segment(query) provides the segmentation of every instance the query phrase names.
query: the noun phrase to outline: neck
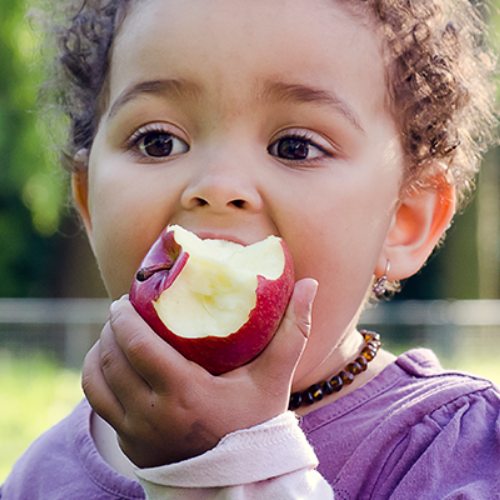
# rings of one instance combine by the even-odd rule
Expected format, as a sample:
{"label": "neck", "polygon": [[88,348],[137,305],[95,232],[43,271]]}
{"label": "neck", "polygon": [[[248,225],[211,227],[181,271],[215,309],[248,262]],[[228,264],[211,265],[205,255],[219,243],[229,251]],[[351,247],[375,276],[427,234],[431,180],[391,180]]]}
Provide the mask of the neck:
{"label": "neck", "polygon": [[364,339],[356,328],[352,327],[347,329],[338,342],[320,364],[314,368],[311,372],[302,375],[298,372],[292,387],[292,392],[303,391],[313,384],[332,376],[342,370],[346,365],[354,360],[359,354],[364,345]]}
{"label": "neck", "polygon": [[396,358],[393,354],[381,349],[374,360],[368,364],[366,371],[357,375],[352,383],[338,392],[325,397],[320,401],[308,406],[302,406],[294,411],[299,416],[304,416],[313,411],[329,404],[349,394],[359,388],[365,385],[372,380],[388,366],[394,362]]}

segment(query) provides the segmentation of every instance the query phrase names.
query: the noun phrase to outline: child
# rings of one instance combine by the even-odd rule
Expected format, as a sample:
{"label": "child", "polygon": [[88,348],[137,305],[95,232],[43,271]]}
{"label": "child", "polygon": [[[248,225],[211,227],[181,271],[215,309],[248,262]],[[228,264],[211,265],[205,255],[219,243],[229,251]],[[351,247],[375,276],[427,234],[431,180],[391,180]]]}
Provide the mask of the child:
{"label": "child", "polygon": [[[417,349],[396,357],[379,348],[378,334],[356,331],[356,321],[372,289],[382,294],[386,280],[394,282],[416,274],[444,233],[477,167],[479,154],[493,125],[489,79],[492,64],[488,51],[479,45],[482,29],[467,1],[311,0],[89,0],[78,3],[68,29],[58,31],[67,83],[63,103],[71,121],[71,138],[67,161],[71,162],[74,197],[113,303],[99,343],[87,354],[82,381],[87,398],[68,418],[39,439],[14,468],[1,491],[0,499],[131,499],[148,498],[273,499],[287,498],[472,499],[500,499],[500,393],[489,381],[442,370],[431,351]],[[249,245],[273,233],[284,238],[293,256],[297,283],[284,319],[271,344],[252,363],[216,378],[187,360],[153,333],[132,307],[126,295],[141,259],[167,224],[180,224],[204,238],[223,238]]]}

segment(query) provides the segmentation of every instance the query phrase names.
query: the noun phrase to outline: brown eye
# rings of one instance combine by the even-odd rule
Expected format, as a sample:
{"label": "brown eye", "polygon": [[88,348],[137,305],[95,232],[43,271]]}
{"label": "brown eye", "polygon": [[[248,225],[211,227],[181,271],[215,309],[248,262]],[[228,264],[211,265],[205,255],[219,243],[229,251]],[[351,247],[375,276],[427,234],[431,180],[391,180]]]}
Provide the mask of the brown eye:
{"label": "brown eye", "polygon": [[309,152],[309,144],[307,140],[298,139],[294,138],[286,138],[284,139],[280,139],[277,143],[276,149],[277,151],[277,156],[285,159],[296,160],[302,160],[307,159]]}
{"label": "brown eye", "polygon": [[270,145],[268,149],[269,154],[278,158],[291,161],[305,161],[318,159],[325,156],[331,156],[331,153],[307,137],[304,137],[291,135],[289,136],[285,136],[280,138]]}
{"label": "brown eye", "polygon": [[185,153],[189,151],[189,147],[187,143],[173,134],[157,131],[152,131],[144,134],[137,142],[139,151],[146,156],[151,157],[159,158],[172,156]]}

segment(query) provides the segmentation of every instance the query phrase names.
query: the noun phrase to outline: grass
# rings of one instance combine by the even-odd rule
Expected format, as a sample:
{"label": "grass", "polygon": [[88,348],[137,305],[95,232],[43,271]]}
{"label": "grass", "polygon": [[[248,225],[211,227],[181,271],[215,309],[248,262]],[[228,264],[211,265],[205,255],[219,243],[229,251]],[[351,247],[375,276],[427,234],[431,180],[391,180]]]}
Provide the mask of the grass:
{"label": "grass", "polygon": [[[83,396],[80,386],[80,374],[76,371],[65,370],[46,358],[39,356],[24,359],[14,358],[0,351],[0,484],[4,481],[15,461],[36,437],[70,413]],[[491,358],[483,358],[464,357],[448,360],[443,363],[447,368],[464,370],[490,379],[500,385],[500,364],[492,354]]]}
{"label": "grass", "polygon": [[80,376],[78,372],[62,369],[46,358],[39,356],[24,359],[12,358],[5,351],[0,353],[0,485],[5,480],[13,464],[35,438],[69,414],[76,404],[82,399],[83,395],[80,385]]}

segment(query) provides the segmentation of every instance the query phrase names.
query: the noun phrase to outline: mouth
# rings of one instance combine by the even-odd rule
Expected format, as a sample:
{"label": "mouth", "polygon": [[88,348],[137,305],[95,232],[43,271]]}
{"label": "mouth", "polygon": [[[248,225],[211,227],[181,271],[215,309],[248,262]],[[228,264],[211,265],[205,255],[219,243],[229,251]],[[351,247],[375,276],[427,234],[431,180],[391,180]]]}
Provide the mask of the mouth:
{"label": "mouth", "polygon": [[200,239],[205,240],[223,240],[228,241],[243,246],[247,246],[253,243],[246,243],[241,239],[232,235],[225,234],[219,233],[215,233],[203,231],[204,232],[199,232],[193,231]]}
{"label": "mouth", "polygon": [[[147,281],[150,278],[157,273],[163,271],[169,271],[173,266],[178,256],[178,255],[173,256],[165,255],[163,261],[152,265],[140,268],[136,273],[136,279],[141,282]],[[202,240],[220,240],[229,242],[246,247],[258,242],[259,240],[249,242],[245,242],[236,236],[214,231],[198,231],[182,226],[182,227],[195,235]]]}
{"label": "mouth", "polygon": [[227,225],[219,228],[213,225],[193,224],[186,223],[185,227],[182,223],[177,223],[171,222],[168,226],[178,225],[189,231],[202,240],[221,240],[237,244],[246,247],[264,240],[270,235],[279,236],[277,233],[268,231],[263,228],[257,227],[243,223],[236,225]]}

